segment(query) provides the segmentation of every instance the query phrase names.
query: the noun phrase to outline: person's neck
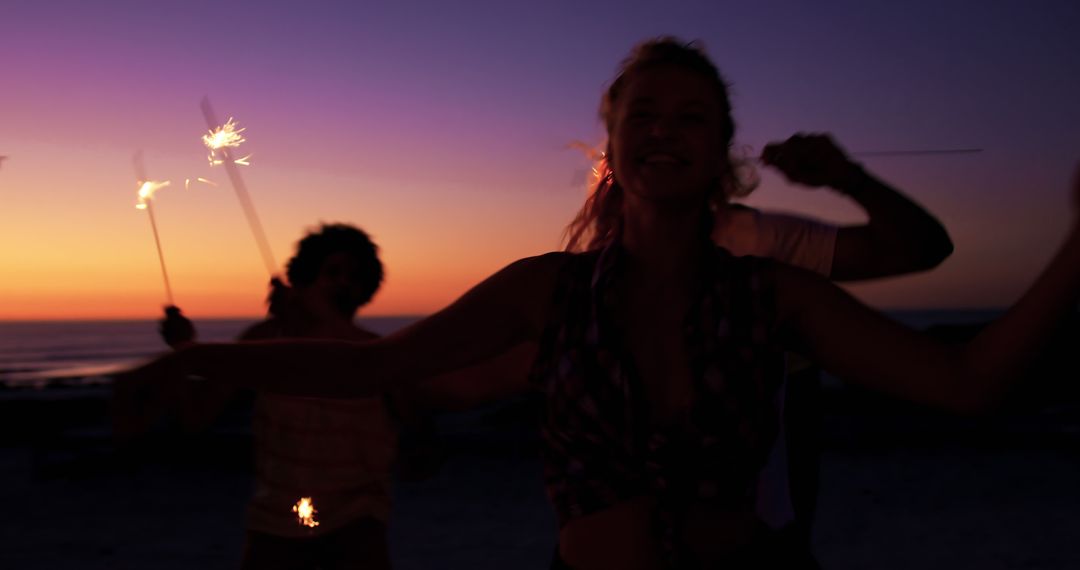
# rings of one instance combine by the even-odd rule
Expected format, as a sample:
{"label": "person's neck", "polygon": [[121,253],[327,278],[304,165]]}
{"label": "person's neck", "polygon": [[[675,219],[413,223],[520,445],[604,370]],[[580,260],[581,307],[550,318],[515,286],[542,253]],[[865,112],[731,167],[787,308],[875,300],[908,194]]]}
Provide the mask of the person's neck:
{"label": "person's neck", "polygon": [[327,309],[322,311],[310,311],[297,313],[289,320],[289,324],[297,330],[309,334],[322,334],[339,332],[355,328],[354,320],[357,313],[347,315],[337,310]]}
{"label": "person's neck", "polygon": [[707,239],[703,237],[705,217],[700,207],[680,204],[660,204],[628,195],[624,205],[621,244],[627,256],[627,268],[636,278],[651,282],[686,283],[697,269]]}

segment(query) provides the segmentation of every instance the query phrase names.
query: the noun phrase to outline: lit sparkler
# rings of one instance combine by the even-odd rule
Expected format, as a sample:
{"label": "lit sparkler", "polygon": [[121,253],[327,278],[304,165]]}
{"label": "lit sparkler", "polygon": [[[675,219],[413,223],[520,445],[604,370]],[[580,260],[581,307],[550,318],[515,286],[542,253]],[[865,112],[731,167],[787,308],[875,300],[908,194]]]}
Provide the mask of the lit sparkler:
{"label": "lit sparkler", "polygon": [[170,185],[170,181],[153,181],[147,179],[140,151],[135,154],[133,158],[138,187],[136,208],[147,211],[151,225],[163,278],[169,306],[174,306],[174,301],[164,259],[152,206],[152,202],[154,195],[157,191]]}
{"label": "lit sparkler", "polygon": [[317,512],[310,497],[303,497],[292,507],[292,511],[297,514],[298,523],[309,528],[314,528],[320,524],[315,518]]}
{"label": "lit sparkler", "polygon": [[236,148],[246,140],[241,134],[245,129],[239,128],[232,118],[220,126],[208,98],[204,97],[201,102],[201,108],[210,130],[208,134],[201,138],[210,151],[209,159],[212,166],[219,165],[224,166],[244,212],[268,272],[273,275],[277,267],[270,247],[240,172],[236,165],[248,165],[251,154],[237,159],[232,158],[231,150]]}
{"label": "lit sparkler", "polygon": [[153,199],[155,193],[159,190],[170,185],[170,181],[154,181],[150,180],[146,181],[139,180],[138,183],[139,188],[137,192],[137,197],[138,201],[136,205],[136,209],[149,209],[151,200]]}
{"label": "lit sparkler", "polygon": [[[957,148],[953,149],[901,149],[879,150],[858,150],[845,153],[852,157],[873,158],[909,157],[922,156],[972,154],[982,153],[983,148]],[[753,158],[758,162],[764,163],[764,160],[760,157]]]}
{"label": "lit sparkler", "polygon": [[[212,125],[208,134],[202,136],[202,140],[209,150],[208,160],[212,166],[221,164],[230,159],[224,149],[238,147],[247,140],[241,134],[247,129],[239,127],[231,116],[225,124],[216,127]],[[248,165],[247,159],[251,156],[247,156],[232,162]],[[209,100],[204,99],[204,104]]]}
{"label": "lit sparkler", "polygon": [[925,149],[903,150],[876,150],[857,151],[850,153],[854,156],[865,157],[889,157],[912,156],[947,155],[980,153],[984,150],[980,148],[960,148],[956,149]]}

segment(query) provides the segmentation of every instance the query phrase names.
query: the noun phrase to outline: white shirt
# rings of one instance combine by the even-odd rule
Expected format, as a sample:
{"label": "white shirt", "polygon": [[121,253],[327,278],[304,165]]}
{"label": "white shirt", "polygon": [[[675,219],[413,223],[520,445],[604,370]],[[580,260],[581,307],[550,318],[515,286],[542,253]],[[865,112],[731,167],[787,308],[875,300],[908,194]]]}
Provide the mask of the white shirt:
{"label": "white shirt", "polygon": [[838,228],[833,225],[795,216],[763,212],[743,206],[728,206],[722,213],[718,214],[714,224],[713,241],[736,256],[754,256],[768,258],[815,272],[827,277],[831,272]]}

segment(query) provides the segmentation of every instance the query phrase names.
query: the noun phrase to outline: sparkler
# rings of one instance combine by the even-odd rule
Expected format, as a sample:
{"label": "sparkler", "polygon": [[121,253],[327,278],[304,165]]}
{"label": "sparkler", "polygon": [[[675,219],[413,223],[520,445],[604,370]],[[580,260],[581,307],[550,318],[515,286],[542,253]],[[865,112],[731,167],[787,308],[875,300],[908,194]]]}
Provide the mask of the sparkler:
{"label": "sparkler", "polygon": [[[241,134],[246,128],[239,128],[231,116],[224,125],[215,127],[216,121],[207,120],[211,123],[211,130],[201,138],[210,151],[208,157],[211,166],[222,164],[230,157],[225,153],[225,149],[237,147],[247,140]],[[202,100],[204,115],[209,105],[208,98]],[[240,160],[246,160],[250,156]],[[211,109],[210,114],[214,115]]]}
{"label": "sparkler", "polygon": [[167,272],[153,210],[152,203],[155,192],[170,185],[170,181],[156,181],[148,180],[146,174],[142,159],[142,154],[140,150],[134,155],[133,160],[138,185],[136,209],[146,210],[148,214],[153,233],[169,306],[175,305]]}
{"label": "sparkler", "polygon": [[980,148],[962,148],[960,149],[929,149],[907,150],[858,151],[850,153],[852,156],[867,157],[887,157],[910,156],[944,155],[981,153],[984,150]]}
{"label": "sparkler", "polygon": [[201,138],[210,151],[209,158],[211,166],[223,165],[240,202],[268,272],[273,275],[277,267],[267,239],[237,165],[249,165],[250,155],[234,159],[231,151],[247,140],[243,136],[244,128],[240,128],[231,117],[224,125],[219,123],[208,98],[204,97],[201,102],[201,109],[210,131]]}
{"label": "sparkler", "polygon": [[292,507],[292,511],[297,514],[299,524],[312,528],[318,526],[319,522],[315,520],[314,516],[318,512],[314,507],[314,505],[310,497],[303,497]]}
{"label": "sparkler", "polygon": [[[981,148],[960,148],[956,149],[919,149],[867,150],[846,152],[846,154],[853,157],[873,158],[890,157],[902,157],[944,155],[971,154],[980,153],[984,150]],[[760,163],[765,163],[760,157],[755,157],[754,160]]]}

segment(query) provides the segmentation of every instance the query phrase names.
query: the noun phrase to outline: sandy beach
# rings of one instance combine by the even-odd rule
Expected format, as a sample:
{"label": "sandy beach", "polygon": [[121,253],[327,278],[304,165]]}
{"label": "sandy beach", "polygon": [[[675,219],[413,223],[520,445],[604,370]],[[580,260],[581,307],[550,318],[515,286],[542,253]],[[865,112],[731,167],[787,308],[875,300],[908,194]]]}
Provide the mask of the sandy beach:
{"label": "sandy beach", "polygon": [[[982,420],[961,420],[832,390],[826,399],[825,446],[815,548],[825,569],[904,568],[1066,569],[1080,567],[1080,551],[1074,547],[1080,528],[1080,406],[1066,405]],[[248,433],[227,425],[199,438],[162,434],[140,457],[117,456],[104,425],[72,426],[46,437],[20,438],[9,431],[0,455],[0,500],[5,507],[0,568],[52,569],[236,568],[241,547],[243,510],[250,487]],[[440,430],[450,457],[437,476],[424,482],[398,483],[391,539],[396,568],[546,569],[555,539],[555,521],[543,495],[534,435],[511,403],[439,419]]]}

